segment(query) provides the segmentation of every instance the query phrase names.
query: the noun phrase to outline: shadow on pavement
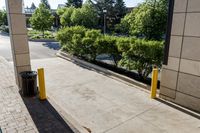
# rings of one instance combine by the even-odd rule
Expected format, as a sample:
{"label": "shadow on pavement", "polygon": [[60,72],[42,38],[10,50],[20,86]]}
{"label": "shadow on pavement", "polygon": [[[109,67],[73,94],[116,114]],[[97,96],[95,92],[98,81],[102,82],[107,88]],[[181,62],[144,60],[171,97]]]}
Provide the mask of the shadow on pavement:
{"label": "shadow on pavement", "polygon": [[9,37],[9,33],[6,33],[0,32],[0,35],[3,36]]}
{"label": "shadow on pavement", "polygon": [[47,42],[42,45],[44,46],[54,50],[59,50],[60,48],[60,47],[59,43],[55,42]]}
{"label": "shadow on pavement", "polygon": [[41,101],[37,98],[39,97],[26,98],[22,97],[23,100],[34,122],[39,132],[40,133],[73,133],[73,132],[63,119],[54,108],[48,101],[49,100]]}

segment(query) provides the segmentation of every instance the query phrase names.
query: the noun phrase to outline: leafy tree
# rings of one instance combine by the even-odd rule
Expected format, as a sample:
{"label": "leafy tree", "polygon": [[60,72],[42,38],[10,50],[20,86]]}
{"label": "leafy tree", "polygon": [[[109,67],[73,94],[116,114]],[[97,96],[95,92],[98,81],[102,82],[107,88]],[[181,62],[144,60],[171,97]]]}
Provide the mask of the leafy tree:
{"label": "leafy tree", "polygon": [[44,4],[46,8],[51,9],[50,5],[48,1],[49,0],[41,0],[41,4],[42,2]]}
{"label": "leafy tree", "polygon": [[138,6],[137,8],[136,8],[131,12],[127,14],[123,19],[122,17],[120,24],[117,24],[115,27],[115,32],[123,34],[130,34],[131,32],[132,27],[135,20],[135,15],[136,17],[135,13],[136,14],[139,8]]}
{"label": "leafy tree", "polygon": [[116,19],[116,23],[120,23],[121,18],[123,18],[125,16],[126,12],[126,8],[125,4],[123,0],[116,0],[116,2],[114,6],[114,12]]}
{"label": "leafy tree", "polygon": [[75,9],[71,17],[72,24],[75,25],[81,25],[86,27],[87,28],[94,28],[96,27],[98,23],[98,19],[97,14],[93,7],[89,5],[85,4],[82,8]]}
{"label": "leafy tree", "polygon": [[61,18],[60,21],[63,26],[72,26],[72,23],[71,18],[73,11],[74,13],[75,8],[73,7],[66,7],[68,8],[63,8],[59,10],[58,9],[58,14],[59,14]]}
{"label": "leafy tree", "polygon": [[0,26],[3,25],[8,25],[7,16],[7,14],[5,10],[0,10]]}
{"label": "leafy tree", "polygon": [[168,5],[167,0],[146,0],[146,1],[133,10],[133,11],[125,16],[121,21],[120,25],[117,25],[116,30],[121,31],[123,32],[127,30],[132,35],[138,36],[141,37],[141,36],[146,38],[147,39],[157,40],[161,40],[164,34],[165,34],[167,21],[167,13]]}
{"label": "leafy tree", "polygon": [[88,4],[84,4],[82,7],[82,8],[67,7],[59,10],[60,11],[57,11],[58,13],[61,17],[61,24],[64,26],[73,26],[77,25],[84,26],[88,28],[93,28],[97,27],[98,21],[98,16],[95,10],[92,6]]}
{"label": "leafy tree", "polygon": [[39,8],[37,8],[30,19],[31,24],[33,28],[34,29],[40,31],[42,31],[43,32],[43,36],[44,38],[44,31],[46,30],[50,30],[51,26],[53,25],[53,21],[54,17],[51,14],[50,10],[46,8],[46,6],[45,5],[41,3],[39,6]]}
{"label": "leafy tree", "polygon": [[167,1],[165,0],[146,0],[146,2],[142,5],[141,6],[139,10],[137,11],[134,23],[133,23],[131,31],[132,29],[132,34],[139,35],[143,35],[148,39],[154,39],[158,40],[161,39],[164,34],[166,30],[167,16]]}
{"label": "leafy tree", "polygon": [[99,24],[103,29],[104,23],[104,12],[102,11],[106,10],[107,12],[105,13],[106,15],[106,25],[108,29],[112,28],[112,27],[115,23],[115,19],[114,8],[115,0],[91,0],[91,3],[93,3],[93,5],[97,11],[98,15],[100,19],[99,22]]}
{"label": "leafy tree", "polygon": [[[97,11],[100,18],[99,24],[102,28],[104,25],[104,15],[106,15],[106,25],[109,30],[112,30],[116,24],[120,23],[121,18],[123,18],[126,13],[126,7],[124,1],[125,0],[90,0],[90,1],[93,5]],[[104,10],[108,11],[104,14],[103,10]]]}
{"label": "leafy tree", "polygon": [[76,8],[81,8],[82,6],[83,0],[67,0],[66,6],[68,7],[72,6]]}
{"label": "leafy tree", "polygon": [[31,8],[32,9],[36,9],[36,7],[34,3],[32,2],[30,9]]}

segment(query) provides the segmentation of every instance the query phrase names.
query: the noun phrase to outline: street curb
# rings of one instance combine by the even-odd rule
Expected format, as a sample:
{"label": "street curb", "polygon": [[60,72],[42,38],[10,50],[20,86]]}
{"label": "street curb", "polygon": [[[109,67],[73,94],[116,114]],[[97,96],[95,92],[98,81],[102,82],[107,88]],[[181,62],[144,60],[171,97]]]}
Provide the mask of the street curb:
{"label": "street curb", "polygon": [[56,110],[63,119],[68,125],[72,130],[74,133],[89,133],[84,127],[79,124],[80,123],[76,121],[66,110],[62,109],[61,105],[60,107],[58,103],[56,103],[56,101],[50,93],[50,97],[47,98],[47,99],[49,102]]}
{"label": "street curb", "polygon": [[94,64],[88,62],[77,58],[76,56],[73,56],[61,51],[60,51],[56,54],[57,56],[72,62],[73,61],[77,62],[78,64],[83,65],[83,66],[88,68],[91,69],[91,68],[96,70],[99,71],[103,72],[106,76],[113,78],[129,85],[132,86],[136,87],[141,89],[142,88],[146,90],[149,90],[150,87],[147,85],[130,78],[119,74],[107,69]]}

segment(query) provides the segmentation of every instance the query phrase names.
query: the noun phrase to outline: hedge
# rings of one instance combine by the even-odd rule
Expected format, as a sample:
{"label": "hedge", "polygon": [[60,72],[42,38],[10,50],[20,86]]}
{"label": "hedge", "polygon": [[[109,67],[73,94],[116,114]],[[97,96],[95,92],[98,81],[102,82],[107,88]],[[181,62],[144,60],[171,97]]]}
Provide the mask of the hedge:
{"label": "hedge", "polygon": [[165,44],[161,41],[151,41],[142,39],[138,39],[133,37],[119,37],[106,35],[102,35],[100,31],[99,30],[87,29],[85,27],[79,26],[75,26],[73,27],[65,27],[58,31],[56,38],[60,43],[62,48],[62,50],[74,55],[81,57],[83,57],[89,60],[95,61],[96,57],[101,54],[108,54],[113,56],[117,67],[122,67],[128,70],[133,71],[131,70],[136,70],[141,78],[145,79],[151,73],[153,65],[155,65],[159,67],[161,67],[163,55],[163,44]]}

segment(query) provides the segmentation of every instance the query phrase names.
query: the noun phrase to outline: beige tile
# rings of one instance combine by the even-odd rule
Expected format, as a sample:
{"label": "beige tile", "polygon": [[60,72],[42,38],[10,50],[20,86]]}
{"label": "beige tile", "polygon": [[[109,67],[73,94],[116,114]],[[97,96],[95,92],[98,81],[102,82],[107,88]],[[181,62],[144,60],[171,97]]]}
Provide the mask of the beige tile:
{"label": "beige tile", "polygon": [[191,74],[195,75],[200,76],[200,62],[190,60],[182,59],[181,58],[180,68],[180,72]]}
{"label": "beige tile", "polygon": [[182,54],[182,58],[196,60],[200,60],[200,38],[190,37],[184,37],[183,45]]}
{"label": "beige tile", "polygon": [[165,69],[162,69],[161,76],[161,86],[164,86],[169,88],[172,89],[176,90],[176,89],[177,78],[178,72]]}
{"label": "beige tile", "polygon": [[178,71],[179,67],[179,61],[180,59],[179,58],[169,57],[168,58],[168,65],[163,65],[163,68],[169,69],[173,70]]}
{"label": "beige tile", "polygon": [[16,66],[19,66],[17,67],[21,66],[25,66],[30,65],[30,59],[29,54],[20,54],[16,55]]}
{"label": "beige tile", "polygon": [[193,96],[200,98],[200,77],[186,74],[181,73],[179,74],[178,85],[177,90],[180,92],[182,92],[190,95]]}
{"label": "beige tile", "polygon": [[29,52],[28,41],[27,35],[13,35],[12,37],[13,41],[12,39],[12,44],[14,47],[15,54],[26,53],[28,53]]}
{"label": "beige tile", "polygon": [[171,36],[170,45],[169,52],[169,56],[176,57],[180,57],[181,48],[182,42],[182,37],[180,36]]}
{"label": "beige tile", "polygon": [[[188,5],[187,12],[200,12],[200,7],[199,9],[200,5],[200,0],[188,0]],[[183,0],[181,0],[181,1],[182,1]]]}
{"label": "beige tile", "polygon": [[191,109],[195,110],[199,112],[200,110],[200,99],[192,97],[193,96],[186,95],[182,93],[178,92],[177,91],[176,96],[175,102],[181,105]]}
{"label": "beige tile", "polygon": [[185,18],[185,13],[174,13],[173,18],[172,29],[171,34],[174,35],[183,35],[184,24]]}
{"label": "beige tile", "polygon": [[[199,27],[200,21],[200,13],[187,13],[186,22],[185,31],[185,35],[188,36],[198,36],[199,38],[200,34],[200,25]],[[179,21],[181,21],[180,19]]]}
{"label": "beige tile", "polygon": [[174,7],[174,12],[186,12],[186,10],[187,0],[175,0]]}
{"label": "beige tile", "polygon": [[175,99],[176,93],[175,95],[176,91],[174,90],[172,90],[168,88],[161,86],[160,89],[160,94],[163,95],[164,95],[173,99]]}
{"label": "beige tile", "polygon": [[22,13],[22,0],[6,0],[7,4],[9,4],[8,12],[11,13]]}
{"label": "beige tile", "polygon": [[171,98],[161,94],[159,94],[159,98],[172,102],[174,102],[174,99]]}
{"label": "beige tile", "polygon": [[29,65],[27,66],[17,67],[17,72],[20,73],[24,71],[31,71],[31,66]]}
{"label": "beige tile", "polygon": [[10,17],[10,22],[12,22],[11,28],[12,34],[27,34],[27,31],[25,19],[25,15],[19,14],[11,14]]}

